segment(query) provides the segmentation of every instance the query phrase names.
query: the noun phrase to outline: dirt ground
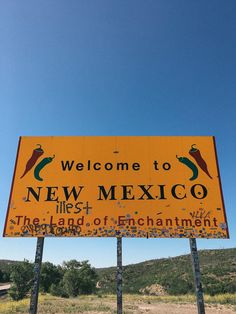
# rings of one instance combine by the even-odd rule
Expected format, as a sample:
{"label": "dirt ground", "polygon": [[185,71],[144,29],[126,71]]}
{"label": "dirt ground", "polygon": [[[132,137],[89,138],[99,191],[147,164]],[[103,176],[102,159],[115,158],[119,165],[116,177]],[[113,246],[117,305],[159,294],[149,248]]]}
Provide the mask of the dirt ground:
{"label": "dirt ground", "polygon": [[[185,304],[163,303],[147,304],[139,301],[138,303],[128,302],[123,303],[123,314],[196,314],[198,313],[196,304]],[[218,305],[205,305],[205,310],[206,314],[236,314],[236,308],[232,306]],[[109,302],[104,302],[103,300],[103,304],[108,306],[112,309],[112,313],[116,313],[116,304]],[[107,311],[89,311],[85,314],[107,314]]]}
{"label": "dirt ground", "polygon": [[[80,297],[76,299],[69,299],[65,300],[61,299],[53,299],[42,302],[42,307],[39,305],[39,314],[52,313],[62,314],[67,313],[99,314],[117,314],[116,299],[114,296],[101,297],[103,298],[91,297]],[[197,305],[193,302],[184,303],[186,302],[179,303],[158,301],[152,298],[133,296],[125,296],[123,303],[123,314],[198,314]],[[231,305],[211,304],[206,304],[205,306],[206,314],[236,314],[236,306]],[[54,311],[49,311],[48,305],[51,309],[54,307]],[[49,306],[49,301],[54,306]],[[56,304],[57,310],[55,307]]]}
{"label": "dirt ground", "polygon": [[[196,305],[186,304],[173,304],[163,303],[159,303],[157,304],[146,304],[144,305],[140,304],[136,310],[132,313],[143,314],[145,313],[150,314],[158,314],[156,313],[165,314],[195,314],[197,313],[197,309]],[[235,314],[236,312],[232,307],[230,308],[223,306],[219,305],[221,306],[206,306],[205,311],[206,309],[206,314]]]}
{"label": "dirt ground", "polygon": [[[134,310],[133,306],[124,306],[123,309],[123,313],[126,314],[197,314],[197,307],[194,305],[182,304],[173,304],[160,303],[153,305],[154,304],[146,305],[148,304],[142,305],[143,304],[138,305]],[[206,314],[235,314],[236,312],[232,307],[220,306],[206,306],[205,309]],[[86,314],[107,314],[107,311],[86,311]],[[114,307],[114,312],[112,310],[112,313],[117,313]]]}
{"label": "dirt ground", "polygon": [[[48,295],[40,295],[38,307],[38,314],[65,314],[69,313],[74,314],[117,314],[116,301],[116,296],[104,296],[100,297],[96,296],[81,296],[74,298],[65,299]],[[192,301],[188,302],[183,301],[179,302],[172,300],[168,302],[164,302],[153,297],[132,296],[125,296],[123,303],[123,314],[196,314],[198,313],[196,304]],[[29,305],[29,299],[25,299],[17,302],[10,300],[8,296],[1,297],[0,306],[0,314],[19,314],[28,313]],[[231,305],[211,304],[209,303],[205,305],[206,314],[236,314],[236,305]]]}

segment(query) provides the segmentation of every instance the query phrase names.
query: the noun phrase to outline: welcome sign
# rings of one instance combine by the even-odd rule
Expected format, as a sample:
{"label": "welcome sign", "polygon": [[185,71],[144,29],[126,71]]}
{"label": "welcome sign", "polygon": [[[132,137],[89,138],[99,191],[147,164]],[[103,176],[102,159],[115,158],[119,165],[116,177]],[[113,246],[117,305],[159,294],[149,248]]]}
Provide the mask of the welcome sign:
{"label": "welcome sign", "polygon": [[214,137],[143,137],[123,136],[95,137],[20,137],[16,163],[4,232],[4,236],[11,237],[60,237],[64,236],[75,237],[156,237],[180,238],[184,237],[201,238],[228,238],[228,232],[225,211],[217,162]]}

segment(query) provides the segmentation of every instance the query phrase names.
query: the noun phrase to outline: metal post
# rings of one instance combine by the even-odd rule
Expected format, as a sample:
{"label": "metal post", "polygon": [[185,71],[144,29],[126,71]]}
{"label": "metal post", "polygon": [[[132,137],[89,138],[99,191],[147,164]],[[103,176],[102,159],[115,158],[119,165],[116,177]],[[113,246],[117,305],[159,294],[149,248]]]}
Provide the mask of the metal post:
{"label": "metal post", "polygon": [[192,264],[194,276],[195,285],[196,295],[197,300],[198,314],[205,314],[205,309],[204,302],[203,291],[201,282],[201,278],[199,262],[197,247],[196,240],[195,238],[191,238],[189,239],[190,245],[192,261]]}
{"label": "metal post", "polygon": [[123,238],[119,237],[117,239],[117,314],[122,314],[122,239]]}
{"label": "metal post", "polygon": [[44,237],[41,237],[37,239],[36,253],[35,256],[34,275],[34,280],[31,294],[30,307],[29,314],[37,314],[38,299],[39,287],[40,275],[41,267],[43,252],[44,241]]}

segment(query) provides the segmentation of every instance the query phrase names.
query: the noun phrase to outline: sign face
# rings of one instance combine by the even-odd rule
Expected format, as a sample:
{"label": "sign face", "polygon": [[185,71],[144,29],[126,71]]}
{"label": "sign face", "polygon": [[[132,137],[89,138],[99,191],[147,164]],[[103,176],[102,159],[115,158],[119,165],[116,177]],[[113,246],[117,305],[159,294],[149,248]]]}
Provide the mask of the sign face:
{"label": "sign face", "polygon": [[64,236],[77,237],[143,237],[184,238],[189,237],[198,238],[229,238],[216,156],[214,137],[130,137],[95,137],[20,137],[17,158],[4,232],[4,236],[11,237],[44,237],[49,236],[60,237]]}

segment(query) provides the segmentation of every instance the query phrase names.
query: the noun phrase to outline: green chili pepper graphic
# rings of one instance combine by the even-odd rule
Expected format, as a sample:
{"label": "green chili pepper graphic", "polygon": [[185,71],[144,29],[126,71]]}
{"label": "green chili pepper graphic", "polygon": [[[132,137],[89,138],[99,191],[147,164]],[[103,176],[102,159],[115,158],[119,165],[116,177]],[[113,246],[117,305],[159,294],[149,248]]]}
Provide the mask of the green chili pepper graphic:
{"label": "green chili pepper graphic", "polygon": [[193,181],[194,180],[198,177],[198,169],[194,163],[186,157],[178,157],[176,154],[176,157],[179,161],[180,162],[187,166],[188,167],[192,170],[193,174],[191,178],[189,180]]}
{"label": "green chili pepper graphic", "polygon": [[48,164],[52,162],[52,161],[55,157],[55,155],[52,156],[54,157],[47,157],[42,160],[35,168],[34,171],[34,175],[35,179],[40,180],[38,181],[43,181],[43,180],[40,176],[40,171]]}

